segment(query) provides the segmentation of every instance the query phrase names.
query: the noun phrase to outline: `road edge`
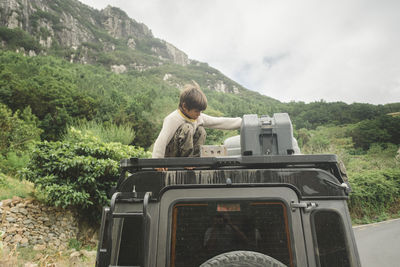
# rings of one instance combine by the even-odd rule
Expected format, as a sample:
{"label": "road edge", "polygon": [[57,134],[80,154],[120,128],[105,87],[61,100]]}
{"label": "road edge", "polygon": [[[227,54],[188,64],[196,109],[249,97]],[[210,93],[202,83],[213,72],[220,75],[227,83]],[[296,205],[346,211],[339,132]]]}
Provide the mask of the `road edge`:
{"label": "road edge", "polygon": [[351,227],[354,229],[362,228],[366,227],[370,227],[382,224],[389,223],[395,221],[399,221],[400,219],[400,218],[395,218],[397,219],[392,219],[380,222],[368,224],[358,225]]}

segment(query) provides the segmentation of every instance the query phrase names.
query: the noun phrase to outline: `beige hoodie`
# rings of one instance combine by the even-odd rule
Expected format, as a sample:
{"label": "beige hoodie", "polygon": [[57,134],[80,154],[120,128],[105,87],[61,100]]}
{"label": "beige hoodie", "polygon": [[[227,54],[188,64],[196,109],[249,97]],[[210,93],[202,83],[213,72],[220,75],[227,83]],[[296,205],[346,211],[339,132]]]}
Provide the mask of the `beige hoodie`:
{"label": "beige hoodie", "polygon": [[202,126],[206,128],[209,128],[225,130],[232,130],[240,128],[242,120],[240,117],[232,118],[218,117],[214,117],[201,113],[197,120],[194,120],[187,117],[178,109],[168,115],[164,120],[162,128],[158,137],[155,142],[152,155],[153,158],[163,158],[165,154],[166,147],[172,138],[179,127],[184,123],[191,123],[196,130],[198,126]]}

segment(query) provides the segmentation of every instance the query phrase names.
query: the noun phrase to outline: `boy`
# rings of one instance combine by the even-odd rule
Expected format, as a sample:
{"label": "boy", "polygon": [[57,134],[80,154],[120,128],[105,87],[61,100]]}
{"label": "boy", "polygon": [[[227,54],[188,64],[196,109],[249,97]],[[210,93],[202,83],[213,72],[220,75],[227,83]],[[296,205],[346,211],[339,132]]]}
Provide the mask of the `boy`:
{"label": "boy", "polygon": [[234,118],[213,117],[202,113],[207,107],[207,99],[197,83],[185,85],[184,89],[180,96],[180,100],[178,109],[168,115],[164,120],[161,131],[155,142],[152,155],[153,158],[174,157],[200,157],[200,147],[205,143],[206,133],[204,127],[211,128],[229,130],[238,129],[241,125],[242,120],[240,117]]}

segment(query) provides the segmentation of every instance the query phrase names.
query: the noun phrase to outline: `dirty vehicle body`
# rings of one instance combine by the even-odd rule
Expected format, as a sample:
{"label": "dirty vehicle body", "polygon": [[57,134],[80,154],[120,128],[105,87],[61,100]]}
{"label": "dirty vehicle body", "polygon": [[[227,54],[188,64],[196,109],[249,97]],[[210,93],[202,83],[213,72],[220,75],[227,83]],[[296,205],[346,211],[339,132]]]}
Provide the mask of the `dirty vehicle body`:
{"label": "dirty vehicle body", "polygon": [[[350,190],[335,155],[294,155],[295,150],[290,120],[286,114],[275,114],[273,118],[259,118],[255,115],[244,116],[241,131],[241,155],[231,156],[199,158],[127,159],[121,161],[122,173],[109,207],[104,207],[101,227],[96,266],[156,266],[160,267],[221,266],[319,266],[323,267],[360,266],[359,260],[346,201]],[[154,168],[168,168],[168,171],[158,172]],[[280,131],[289,132],[282,140]]]}

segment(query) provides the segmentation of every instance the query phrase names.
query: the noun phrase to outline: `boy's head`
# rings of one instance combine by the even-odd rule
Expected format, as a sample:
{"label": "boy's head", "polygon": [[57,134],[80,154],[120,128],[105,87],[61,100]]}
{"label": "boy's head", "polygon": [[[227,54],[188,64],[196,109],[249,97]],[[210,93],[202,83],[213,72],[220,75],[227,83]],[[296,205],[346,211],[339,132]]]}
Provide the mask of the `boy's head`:
{"label": "boy's head", "polygon": [[180,99],[179,107],[182,109],[192,110],[195,109],[199,111],[204,111],[207,107],[207,99],[205,95],[201,90],[199,86],[196,82],[193,82],[193,84],[188,84],[184,86],[184,90],[181,92]]}

